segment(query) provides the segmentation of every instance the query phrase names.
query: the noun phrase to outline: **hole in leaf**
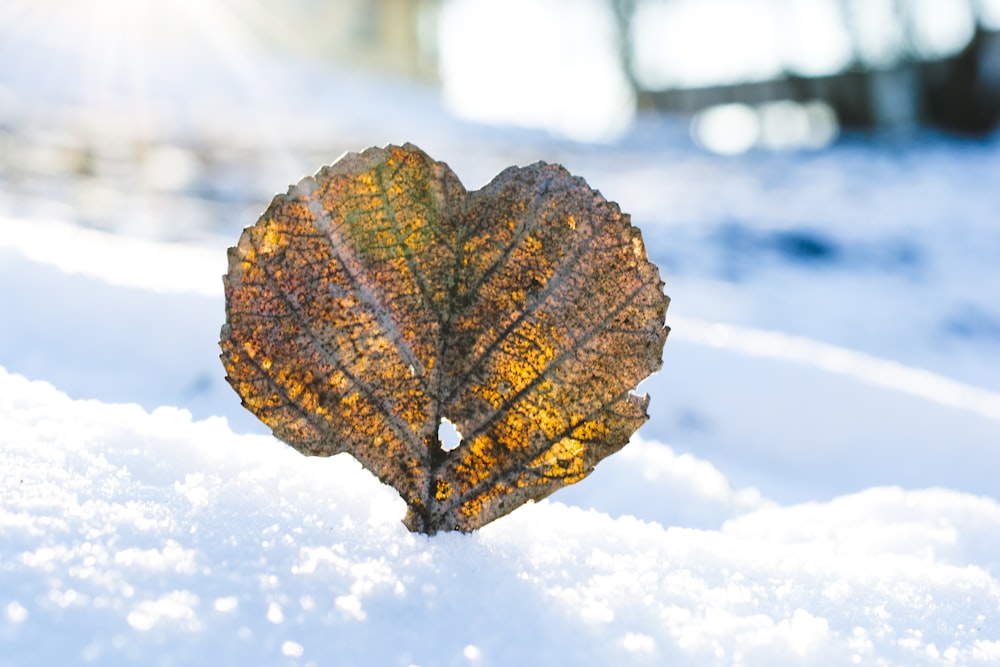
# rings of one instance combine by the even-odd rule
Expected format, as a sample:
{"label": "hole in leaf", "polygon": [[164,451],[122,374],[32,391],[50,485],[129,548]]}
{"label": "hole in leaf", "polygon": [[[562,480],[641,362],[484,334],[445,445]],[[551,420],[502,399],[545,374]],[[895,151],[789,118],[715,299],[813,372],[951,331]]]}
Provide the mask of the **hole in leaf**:
{"label": "hole in leaf", "polygon": [[454,424],[445,418],[441,418],[438,430],[438,438],[444,451],[450,451],[456,449],[460,444],[463,436],[459,433]]}

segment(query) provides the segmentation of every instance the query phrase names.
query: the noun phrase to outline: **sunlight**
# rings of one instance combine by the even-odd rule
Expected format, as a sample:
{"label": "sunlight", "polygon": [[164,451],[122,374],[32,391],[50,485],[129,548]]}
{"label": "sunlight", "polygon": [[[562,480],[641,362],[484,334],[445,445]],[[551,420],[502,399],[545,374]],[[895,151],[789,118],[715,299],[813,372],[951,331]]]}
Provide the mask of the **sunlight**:
{"label": "sunlight", "polygon": [[947,0],[913,0],[916,11],[914,15],[913,36],[914,48],[920,57],[935,58],[946,56],[958,51],[966,45],[972,37],[975,29],[975,17],[970,3]]}
{"label": "sunlight", "polygon": [[198,102],[182,93],[194,83],[184,78],[204,70],[207,74],[224,67],[229,77],[263,104],[268,98],[266,87],[259,80],[256,56],[264,48],[267,37],[258,27],[266,22],[252,15],[260,9],[253,3],[240,3],[229,0],[11,0],[0,11],[0,56],[24,62],[25,70],[20,75],[28,91],[56,101],[97,105],[118,111],[149,112],[154,97],[158,103],[187,104]]}
{"label": "sunlight", "polygon": [[747,105],[735,103],[715,106],[698,113],[692,121],[692,136],[699,145],[712,152],[727,155],[737,155],[750,150],[760,139],[760,125],[757,115],[753,109]]}
{"label": "sunlight", "polygon": [[[914,51],[921,57],[936,58],[955,53],[968,43],[974,28],[974,16],[970,4],[943,0],[915,0],[911,31],[908,37],[893,0],[869,0],[842,5],[831,0],[796,0],[782,4],[767,0],[641,0],[637,6],[633,32],[636,67],[640,81],[653,88],[696,87],[767,79],[788,71],[808,76],[830,75],[847,67],[856,53],[865,63],[882,67],[898,59],[909,37]],[[848,24],[857,30],[857,45],[852,45]]]}
{"label": "sunlight", "polygon": [[825,102],[814,100],[803,104],[792,100],[776,100],[753,107],[743,104],[726,104],[711,106],[695,114],[691,124],[691,135],[695,142],[704,149],[721,155],[738,155],[757,147],[773,150],[817,150],[826,147],[836,139],[839,129],[835,111]]}
{"label": "sunlight", "polygon": [[638,80],[651,89],[671,87],[694,87],[743,80],[764,80],[780,74],[783,66],[781,49],[782,37],[776,24],[773,3],[769,0],[678,0],[671,2],[656,0],[639,0],[632,24],[633,54]]}
{"label": "sunlight", "polygon": [[634,111],[634,96],[618,65],[614,21],[609,4],[591,0],[586,2],[517,0],[500,4],[474,0],[452,0],[443,4],[439,29],[442,86],[445,103],[456,115],[482,121],[548,129],[558,135],[585,141],[605,141],[617,138],[630,125]]}
{"label": "sunlight", "polygon": [[[144,234],[153,229],[194,229],[202,222],[171,221],[205,173],[205,150],[214,146],[248,145],[275,171],[301,172],[285,120],[302,107],[292,108],[292,96],[280,94],[285,86],[297,86],[298,78],[289,82],[276,50],[286,24],[274,15],[282,10],[255,0],[0,0],[0,62],[15,63],[0,70],[0,99],[9,86],[7,118],[36,143],[29,156],[45,150],[58,153],[61,165],[27,162],[22,170],[40,179],[37,186],[64,191],[76,215],[103,225],[116,215],[115,227]],[[44,216],[64,218],[67,212],[46,211]]]}

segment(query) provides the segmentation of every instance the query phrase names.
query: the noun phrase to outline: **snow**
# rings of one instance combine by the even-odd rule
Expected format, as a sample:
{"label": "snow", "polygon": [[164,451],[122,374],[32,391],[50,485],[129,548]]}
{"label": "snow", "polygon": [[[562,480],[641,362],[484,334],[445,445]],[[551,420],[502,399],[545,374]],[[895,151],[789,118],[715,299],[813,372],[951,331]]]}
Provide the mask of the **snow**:
{"label": "snow", "polygon": [[[400,524],[403,502],[347,456],[309,460],[264,436],[235,434],[221,418],[194,421],[184,410],[71,400],[48,384],[0,373],[0,452],[5,500],[0,515],[4,558],[0,573],[4,593],[0,664],[483,664],[942,664],[991,665],[1000,657],[996,618],[1000,604],[1000,502],[947,489],[873,488],[827,502],[777,506],[746,490],[734,492],[714,467],[654,441],[637,440],[613,460],[620,484],[630,475],[666,490],[668,499],[728,518],[712,530],[669,525],[691,514],[690,508],[660,510],[663,523],[581,509],[552,500],[525,507],[473,534],[412,535]],[[649,502],[619,486],[619,510]]]}
{"label": "snow", "polygon": [[[589,478],[470,534],[412,535],[401,525],[404,503],[350,457],[306,458],[272,438],[225,383],[218,355],[225,248],[237,238],[239,224],[177,234],[176,208],[146,206],[152,224],[138,230],[125,213],[97,229],[60,198],[70,182],[51,183],[49,206],[26,206],[15,192],[0,189],[0,647],[0,664],[497,665],[507,664],[842,665],[997,665],[1000,661],[1000,320],[996,194],[1000,181],[1000,141],[964,142],[928,136],[903,147],[849,138],[816,154],[763,154],[724,159],[696,151],[671,120],[642,119],[634,134],[615,145],[588,148],[525,132],[457,124],[413,89],[335,78],[321,95],[293,78],[283,90],[282,115],[305,97],[315,102],[283,138],[307,136],[324,117],[342,136],[321,146],[414,140],[476,188],[507,164],[559,160],[632,213],[673,297],[663,371],[641,384],[651,396],[650,419],[624,450],[602,462]],[[275,191],[300,178],[301,152],[244,166]],[[267,203],[255,180],[237,180],[238,204]],[[254,133],[255,118],[233,123],[230,137]],[[178,121],[177,133],[198,132]]]}
{"label": "snow", "polygon": [[[642,385],[653,397],[653,418],[623,451],[602,463],[591,477],[470,535],[413,536],[400,524],[404,503],[350,458],[308,459],[275,441],[240,407],[218,371],[216,340],[221,314],[221,249],[163,244],[50,222],[7,220],[0,258],[0,310],[13,315],[0,331],[0,362],[42,382],[0,370],[0,448],[3,500],[0,510],[0,664],[395,664],[400,665],[601,664],[793,665],[797,664],[992,665],[1000,658],[1000,516],[995,471],[1000,469],[1000,426],[996,393],[896,361],[781,332],[672,315],[665,370]],[[671,291],[676,300],[698,296],[697,285],[680,280]]]}

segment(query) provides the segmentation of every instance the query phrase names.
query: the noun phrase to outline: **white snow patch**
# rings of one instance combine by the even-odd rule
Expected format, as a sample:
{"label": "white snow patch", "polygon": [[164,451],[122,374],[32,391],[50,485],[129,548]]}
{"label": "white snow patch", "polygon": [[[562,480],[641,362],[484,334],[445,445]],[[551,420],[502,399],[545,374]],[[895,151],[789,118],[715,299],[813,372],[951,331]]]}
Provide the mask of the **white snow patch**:
{"label": "white snow patch", "polygon": [[[155,656],[187,664],[262,664],[319,654],[338,664],[649,664],[938,664],[991,665],[1000,653],[999,504],[993,499],[942,489],[875,488],[829,501],[782,507],[760,501],[745,503],[718,531],[671,527],[545,501],[526,506],[471,535],[443,534],[430,538],[411,534],[399,523],[405,509],[397,495],[348,458],[307,459],[269,437],[233,434],[218,420],[195,422],[183,411],[71,400],[51,387],[0,370],[0,480],[6,496],[0,514],[0,589],[11,597],[0,620],[0,655],[29,655],[40,664],[70,664],[84,659],[122,665]],[[689,504],[715,506],[738,495],[716,469],[692,463]],[[638,455],[663,460],[658,474],[668,474],[680,459],[658,442],[636,440]],[[190,502],[191,487],[212,489],[205,502]],[[60,642],[37,642],[56,631]]]}
{"label": "white snow patch", "polygon": [[0,217],[0,248],[6,246],[41,264],[53,266],[64,272],[96,278],[113,285],[145,289],[161,293],[218,296],[222,291],[221,277],[226,271],[226,255],[217,249],[191,245],[171,244],[124,236],[94,229],[89,229],[67,222],[44,220],[20,220]]}
{"label": "white snow patch", "polygon": [[840,347],[776,331],[766,331],[750,327],[706,321],[695,318],[673,317],[674,338],[757,356],[810,365],[833,373],[846,375],[864,382],[923,398],[936,403],[969,411],[991,419],[1000,420],[1000,394],[958,382],[938,374]]}

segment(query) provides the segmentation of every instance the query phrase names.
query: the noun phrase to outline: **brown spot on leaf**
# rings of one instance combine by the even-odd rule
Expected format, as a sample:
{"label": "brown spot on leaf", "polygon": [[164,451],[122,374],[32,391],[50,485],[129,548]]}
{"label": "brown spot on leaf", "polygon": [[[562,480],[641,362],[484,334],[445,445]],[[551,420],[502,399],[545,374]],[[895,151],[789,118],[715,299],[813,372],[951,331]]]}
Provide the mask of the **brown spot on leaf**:
{"label": "brown spot on leaf", "polygon": [[[631,393],[641,380],[660,367],[668,302],[656,267],[647,260],[640,233],[618,207],[560,166],[542,163],[506,169],[479,191],[467,192],[449,167],[408,144],[350,154],[278,196],[229,252],[229,270],[224,279],[227,308],[220,344],[227,377],[247,408],[273,429],[274,434],[306,455],[328,456],[347,451],[402,495],[409,508],[404,522],[411,530],[432,534],[441,530],[470,531],[586,476],[602,458],[620,449],[647,418],[648,398]],[[462,445],[445,452],[437,436],[444,418],[462,434]]]}

